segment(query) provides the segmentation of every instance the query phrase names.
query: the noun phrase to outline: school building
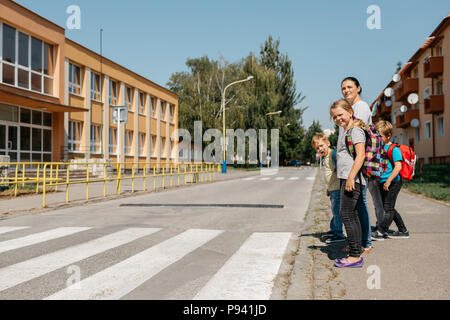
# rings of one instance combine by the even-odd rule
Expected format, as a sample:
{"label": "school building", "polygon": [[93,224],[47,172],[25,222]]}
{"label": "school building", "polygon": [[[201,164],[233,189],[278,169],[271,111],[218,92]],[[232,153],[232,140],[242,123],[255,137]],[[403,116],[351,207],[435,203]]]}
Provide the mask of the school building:
{"label": "school building", "polygon": [[[8,155],[11,162],[60,162],[75,159],[85,160],[102,159],[116,161],[118,152],[120,162],[152,162],[161,166],[178,161],[176,138],[171,136],[178,127],[178,98],[177,94],[65,37],[65,29],[10,0],[0,0],[0,155]],[[115,106],[126,106],[128,110],[128,122],[121,125],[119,141],[117,141],[117,124],[113,124],[113,110]]]}
{"label": "school building", "polygon": [[[372,104],[373,118],[374,122],[380,119],[388,120],[394,124],[394,142],[411,146],[419,157],[419,161],[423,163],[450,163],[450,157],[450,29],[450,13],[439,24],[398,73],[400,81],[391,80]],[[417,94],[419,98],[417,104],[411,104],[407,101],[411,94]],[[392,88],[395,93],[390,97],[385,96],[386,88]]]}

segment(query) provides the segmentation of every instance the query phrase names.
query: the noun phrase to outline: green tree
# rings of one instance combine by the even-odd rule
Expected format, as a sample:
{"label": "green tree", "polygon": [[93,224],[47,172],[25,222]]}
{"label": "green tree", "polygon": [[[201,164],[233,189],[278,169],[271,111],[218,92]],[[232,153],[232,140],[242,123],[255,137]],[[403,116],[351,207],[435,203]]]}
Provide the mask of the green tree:
{"label": "green tree", "polygon": [[321,133],[323,132],[320,124],[318,121],[313,121],[312,125],[307,129],[303,142],[303,159],[306,161],[314,162],[316,158],[316,150],[312,147],[311,143],[312,139],[317,133]]}

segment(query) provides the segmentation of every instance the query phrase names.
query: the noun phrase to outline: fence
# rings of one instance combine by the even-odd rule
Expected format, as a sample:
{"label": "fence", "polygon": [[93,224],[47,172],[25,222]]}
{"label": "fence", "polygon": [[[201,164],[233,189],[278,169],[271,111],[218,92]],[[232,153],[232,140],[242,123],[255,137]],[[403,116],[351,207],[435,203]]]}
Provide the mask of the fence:
{"label": "fence", "polygon": [[[214,181],[216,172],[221,172],[221,165],[213,163],[180,163],[160,164],[145,162],[139,162],[135,163],[127,162],[25,162],[12,163],[0,163],[0,167],[8,167],[8,174],[0,178],[0,186],[9,188],[14,187],[14,196],[17,197],[19,187],[32,189],[35,194],[42,193],[42,207],[46,207],[46,197],[49,192],[57,192],[59,186],[65,186],[66,198],[65,203],[69,203],[71,185],[86,184],[86,200],[89,200],[89,186],[95,183],[103,183],[103,197],[107,196],[106,187],[108,182],[115,182],[116,195],[121,195],[122,180],[131,180],[131,192],[135,193],[135,185],[136,181],[142,181],[142,191],[152,190],[156,192],[158,179],[158,187],[164,188],[183,185],[191,184],[201,182]],[[149,179],[153,186],[149,189],[147,183]]]}

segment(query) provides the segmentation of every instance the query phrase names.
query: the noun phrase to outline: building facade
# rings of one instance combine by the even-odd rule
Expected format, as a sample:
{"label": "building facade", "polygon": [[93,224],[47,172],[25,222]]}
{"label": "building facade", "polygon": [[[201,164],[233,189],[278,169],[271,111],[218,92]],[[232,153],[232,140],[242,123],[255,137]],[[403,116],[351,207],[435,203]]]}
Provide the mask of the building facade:
{"label": "building facade", "polygon": [[[400,81],[391,81],[372,104],[372,108],[374,116],[373,121],[381,119],[389,120],[394,125],[394,133],[393,138],[396,143],[405,144],[411,146],[419,157],[419,161],[425,163],[450,163],[450,157],[450,53],[450,14],[440,23],[423,44],[397,73]],[[419,98],[417,103],[411,105],[408,101],[408,96],[411,100],[411,94],[417,94]],[[386,88],[392,88],[395,92],[390,98],[384,93]]]}
{"label": "building facade", "polygon": [[[178,97],[175,93],[65,37],[64,29],[10,0],[0,0],[0,155],[10,155],[11,162],[48,161],[59,162],[74,159],[103,159],[116,161],[118,155],[121,162],[149,162],[161,166],[177,161],[177,138],[172,135],[178,127]],[[128,122],[121,125],[119,138],[117,124],[113,123],[113,111],[116,106],[127,106]]]}

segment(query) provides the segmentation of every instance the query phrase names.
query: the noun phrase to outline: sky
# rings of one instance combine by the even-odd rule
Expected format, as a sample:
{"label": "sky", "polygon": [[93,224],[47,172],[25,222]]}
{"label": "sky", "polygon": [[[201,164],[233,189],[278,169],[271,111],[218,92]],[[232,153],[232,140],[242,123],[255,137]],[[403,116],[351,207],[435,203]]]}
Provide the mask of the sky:
{"label": "sky", "polygon": [[[303,124],[307,127],[315,120],[320,122],[323,129],[334,127],[329,117],[329,107],[333,101],[341,98],[340,83],[346,76],[354,76],[360,81],[362,89],[362,99],[371,104],[392,78],[398,62],[405,64],[442,20],[450,11],[450,1],[446,0],[347,0],[343,1],[327,0],[304,1],[300,0],[228,0],[224,1],[208,0],[174,0],[170,1],[138,0],[118,1],[96,0],[15,0],[20,4],[66,29],[66,37],[96,52],[100,52],[100,29],[103,28],[103,55],[164,87],[173,73],[187,70],[185,63],[188,58],[195,58],[207,55],[210,59],[218,59],[222,56],[227,62],[237,62],[251,52],[258,54],[262,43],[271,35],[280,41],[280,51],[288,55],[292,62],[297,91],[306,97],[298,107],[307,107],[303,115]],[[68,29],[67,21],[71,14],[67,12],[67,8],[73,4],[80,8],[81,24],[79,29]],[[379,8],[379,29],[368,29],[367,20],[373,23],[374,11],[367,11],[373,4]]]}

